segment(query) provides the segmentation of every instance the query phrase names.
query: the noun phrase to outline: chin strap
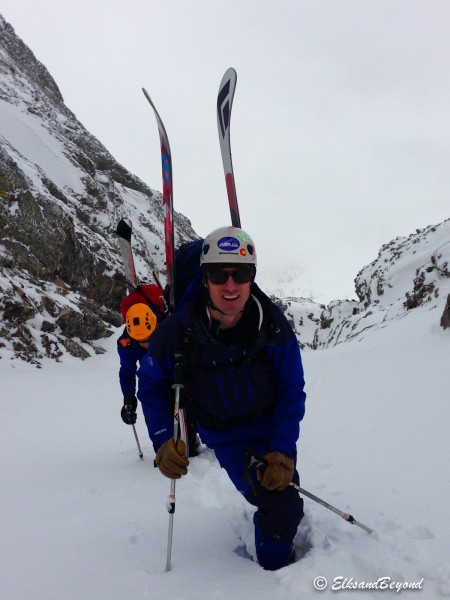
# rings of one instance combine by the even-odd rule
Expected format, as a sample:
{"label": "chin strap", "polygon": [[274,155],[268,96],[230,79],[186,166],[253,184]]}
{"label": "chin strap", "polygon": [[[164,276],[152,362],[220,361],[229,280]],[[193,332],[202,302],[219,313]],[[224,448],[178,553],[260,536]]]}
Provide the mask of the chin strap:
{"label": "chin strap", "polygon": [[[258,308],[259,313],[259,317],[258,330],[260,329],[263,321],[263,310],[260,301],[252,294],[251,294],[243,310],[236,314],[240,314],[244,313],[250,299],[254,300]],[[207,311],[209,322],[211,322],[212,317],[210,313],[210,309],[215,310],[219,312],[225,316],[230,316],[225,313],[220,309],[214,305],[210,298],[208,296]]]}
{"label": "chin strap", "polygon": [[[207,307],[220,313],[225,316],[230,316],[232,315],[228,315],[220,309],[214,305],[210,298],[209,297]],[[238,313],[236,314],[240,314],[244,312],[245,310],[245,306],[244,309]],[[248,304],[244,305],[247,306],[247,305]],[[209,316],[211,316],[210,313]]]}
{"label": "chin strap", "polygon": [[210,298],[208,298],[207,309],[208,314],[211,321],[212,316],[211,318],[210,310],[208,309],[212,309],[215,310],[219,312],[223,315],[228,316],[223,311],[214,305]]}

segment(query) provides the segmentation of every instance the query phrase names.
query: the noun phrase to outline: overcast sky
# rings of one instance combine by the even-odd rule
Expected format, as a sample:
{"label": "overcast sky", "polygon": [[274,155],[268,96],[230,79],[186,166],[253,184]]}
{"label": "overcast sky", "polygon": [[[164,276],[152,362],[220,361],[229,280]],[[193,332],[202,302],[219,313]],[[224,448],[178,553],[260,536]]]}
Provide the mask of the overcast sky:
{"label": "overcast sky", "polygon": [[67,106],[125,167],[156,189],[161,189],[159,139],[155,119],[140,89],[146,87],[165,122],[173,155],[175,209],[189,217],[199,236],[230,221],[216,125],[216,97],[222,75],[229,66],[236,68],[238,79],[231,124],[231,142],[237,192],[243,228],[252,235],[257,246],[260,276],[265,285],[322,301],[354,296],[353,280],[359,270],[374,259],[383,243],[450,217],[450,2],[446,0],[225,0],[119,0],[1,0],[0,12],[56,80]]}

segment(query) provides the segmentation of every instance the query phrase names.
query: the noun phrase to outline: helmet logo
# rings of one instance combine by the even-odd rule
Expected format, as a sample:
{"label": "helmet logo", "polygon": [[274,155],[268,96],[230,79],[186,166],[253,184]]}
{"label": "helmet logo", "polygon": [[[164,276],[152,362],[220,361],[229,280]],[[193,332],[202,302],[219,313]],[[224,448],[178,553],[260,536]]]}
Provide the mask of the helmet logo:
{"label": "helmet logo", "polygon": [[241,231],[241,232],[236,234],[236,236],[239,240],[251,242],[251,238],[250,237],[245,231]]}
{"label": "helmet logo", "polygon": [[240,253],[242,256],[246,256],[247,255],[247,251],[243,248],[241,248]]}
{"label": "helmet logo", "polygon": [[229,252],[233,252],[237,250],[240,246],[240,242],[234,237],[224,237],[220,239],[219,239],[217,243],[218,248],[225,251]]}

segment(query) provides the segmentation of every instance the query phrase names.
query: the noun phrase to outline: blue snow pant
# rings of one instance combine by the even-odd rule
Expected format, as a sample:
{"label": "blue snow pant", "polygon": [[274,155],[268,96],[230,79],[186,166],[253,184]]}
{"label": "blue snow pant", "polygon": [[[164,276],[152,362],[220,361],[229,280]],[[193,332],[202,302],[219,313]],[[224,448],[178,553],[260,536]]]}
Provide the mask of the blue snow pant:
{"label": "blue snow pant", "polygon": [[[270,491],[259,484],[255,470],[245,471],[244,464],[244,447],[238,444],[231,446],[215,448],[215,454],[221,465],[227,472],[234,485],[244,496],[248,502],[257,507],[254,518],[256,553],[259,564],[266,570],[276,570],[288,565],[293,549],[293,542],[299,524],[303,516],[303,500],[295,489],[289,487],[282,491]],[[256,447],[252,444],[251,450],[261,455],[265,454],[264,447]],[[299,474],[295,471],[293,481],[299,485]]]}
{"label": "blue snow pant", "polygon": [[[252,491],[246,498],[249,502],[257,507],[254,517],[256,551],[259,564],[266,570],[276,570],[287,565],[293,551],[293,542],[299,524],[303,516],[303,500],[295,489],[289,487],[281,491],[271,491],[261,486],[259,482],[255,482]],[[296,470],[293,481],[299,484],[299,477]]]}

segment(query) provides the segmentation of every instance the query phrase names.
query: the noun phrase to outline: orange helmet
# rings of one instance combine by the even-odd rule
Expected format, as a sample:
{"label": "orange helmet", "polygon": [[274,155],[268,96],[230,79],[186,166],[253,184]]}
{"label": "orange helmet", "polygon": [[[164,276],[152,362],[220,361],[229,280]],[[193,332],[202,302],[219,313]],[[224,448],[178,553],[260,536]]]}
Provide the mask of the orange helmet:
{"label": "orange helmet", "polygon": [[138,303],[131,306],[126,313],[126,326],[129,336],[139,342],[147,340],[153,333],[157,326],[156,316],[147,304]]}

